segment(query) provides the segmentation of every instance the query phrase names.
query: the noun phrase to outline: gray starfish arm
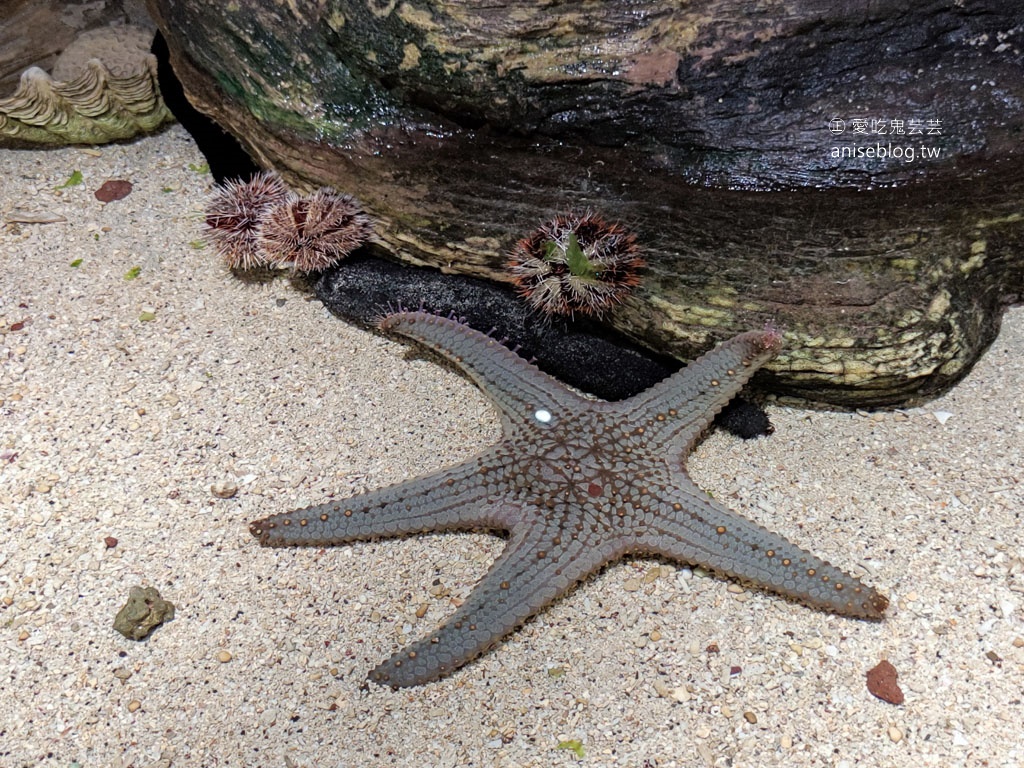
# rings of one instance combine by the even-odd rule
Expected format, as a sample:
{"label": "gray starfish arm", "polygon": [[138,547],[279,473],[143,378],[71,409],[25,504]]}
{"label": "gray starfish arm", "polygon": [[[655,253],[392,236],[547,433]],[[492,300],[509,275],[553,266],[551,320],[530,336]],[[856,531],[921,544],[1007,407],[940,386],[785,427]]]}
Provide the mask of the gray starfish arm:
{"label": "gray starfish arm", "polygon": [[674,455],[682,451],[706,429],[717,414],[742,388],[757,370],[775,356],[782,339],[776,330],[747,332],[726,340],[676,373],[642,393],[612,406],[621,411],[626,422],[636,423],[636,414],[648,414],[648,420],[641,428],[649,451],[664,452]]}
{"label": "gray starfish arm", "polygon": [[454,319],[423,312],[400,312],[385,316],[378,325],[381,329],[394,331],[413,339],[438,352],[464,370],[507,418],[514,422],[533,419],[538,410],[549,409],[555,405],[574,410],[586,401],[573,393],[495,339]]}
{"label": "gray starfish arm", "polygon": [[502,508],[487,502],[493,486],[484,480],[485,475],[496,480],[503,472],[487,468],[495,467],[494,448],[469,461],[438,472],[348,498],[270,516],[250,523],[250,532],[265,546],[325,546],[380,537],[392,537],[429,531],[462,530],[477,528],[508,529],[510,524],[502,515]]}
{"label": "gray starfish arm", "polygon": [[675,501],[663,505],[651,526],[652,530],[641,537],[642,550],[691,564],[697,564],[793,598],[817,608],[859,618],[881,619],[889,601],[871,587],[765,528],[734,513],[705,494],[690,482],[679,483]]}
{"label": "gray starfish arm", "polygon": [[531,524],[518,527],[506,548],[463,605],[437,630],[404,648],[372,671],[368,678],[382,685],[405,687],[431,682],[450,673],[492,647],[519,625],[563,594],[609,559],[609,553],[566,534],[561,536],[568,544],[556,544],[561,531],[554,525]]}

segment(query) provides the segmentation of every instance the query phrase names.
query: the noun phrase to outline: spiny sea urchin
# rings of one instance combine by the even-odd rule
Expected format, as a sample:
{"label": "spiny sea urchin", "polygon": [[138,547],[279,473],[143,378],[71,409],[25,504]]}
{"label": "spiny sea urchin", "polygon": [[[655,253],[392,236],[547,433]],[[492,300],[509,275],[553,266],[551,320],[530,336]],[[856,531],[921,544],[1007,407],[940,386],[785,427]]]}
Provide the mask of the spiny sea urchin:
{"label": "spiny sea urchin", "polygon": [[321,271],[334,265],[366,241],[372,232],[372,221],[352,196],[338,193],[331,188],[322,188],[306,198],[291,194],[267,210],[259,229],[259,249],[262,256],[268,263],[281,265],[290,264],[299,272]]}
{"label": "spiny sea urchin", "polygon": [[572,315],[576,314],[600,316],[623,299],[640,281],[639,270],[646,264],[639,254],[635,236],[617,223],[610,223],[589,211],[582,214],[561,214],[514,245],[508,264],[519,293],[535,308],[545,314]]}
{"label": "spiny sea urchin", "polygon": [[260,171],[247,181],[229,180],[218,187],[206,206],[205,213],[206,228],[204,237],[226,261],[229,268],[247,269],[261,265],[264,261],[259,251],[258,232],[264,215],[271,206],[286,199],[289,192],[284,180],[274,171]]}

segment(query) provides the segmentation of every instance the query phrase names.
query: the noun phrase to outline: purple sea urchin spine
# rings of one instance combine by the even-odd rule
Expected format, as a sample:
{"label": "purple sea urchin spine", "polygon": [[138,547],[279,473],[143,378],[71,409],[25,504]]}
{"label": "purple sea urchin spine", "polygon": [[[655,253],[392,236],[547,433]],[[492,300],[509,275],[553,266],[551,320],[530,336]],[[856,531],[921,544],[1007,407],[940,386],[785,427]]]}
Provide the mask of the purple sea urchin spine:
{"label": "purple sea urchin spine", "polygon": [[290,264],[299,272],[321,271],[331,267],[365,242],[372,234],[372,222],[355,199],[349,195],[340,194],[329,188],[323,188],[304,198],[291,194],[266,211],[258,231],[258,249],[263,259],[269,263],[281,265]]}
{"label": "purple sea urchin spine", "polygon": [[610,223],[590,212],[582,214],[561,214],[516,243],[510,256],[508,267],[515,281],[519,293],[536,309],[545,314],[572,315],[576,314],[600,316],[622,301],[640,281],[640,270],[646,264],[640,255],[635,236],[617,223]]}
{"label": "purple sea urchin spine", "polygon": [[225,260],[230,269],[249,269],[263,264],[259,250],[258,233],[263,216],[270,207],[284,200],[288,194],[288,189],[281,177],[274,171],[263,171],[256,174],[248,181],[230,180],[216,189],[205,209],[205,238]]}

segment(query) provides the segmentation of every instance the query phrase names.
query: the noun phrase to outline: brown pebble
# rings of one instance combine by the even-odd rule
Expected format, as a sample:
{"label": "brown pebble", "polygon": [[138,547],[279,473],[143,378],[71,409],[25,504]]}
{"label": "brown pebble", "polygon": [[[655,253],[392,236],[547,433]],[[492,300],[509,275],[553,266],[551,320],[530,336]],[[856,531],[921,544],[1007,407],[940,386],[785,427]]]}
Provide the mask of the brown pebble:
{"label": "brown pebble", "polygon": [[232,661],[232,656],[230,652],[224,651],[220,651],[217,655],[217,660],[222,663],[226,663]]}
{"label": "brown pebble", "polygon": [[136,712],[142,706],[141,701],[134,699],[127,704],[127,708],[129,712]]}
{"label": "brown pebble", "polygon": [[118,544],[118,539],[112,536],[108,536],[104,538],[105,547],[109,549],[115,548]]}
{"label": "brown pebble", "polygon": [[889,703],[899,705],[904,702],[904,695],[897,683],[898,673],[894,666],[886,660],[882,660],[873,668],[867,672],[867,685],[869,692],[878,698]]}
{"label": "brown pebble", "polygon": [[427,612],[428,608],[429,607],[427,603],[421,603],[418,607],[415,613],[416,618],[423,618]]}
{"label": "brown pebble", "polygon": [[95,191],[94,195],[96,199],[102,202],[107,203],[125,198],[132,192],[133,186],[131,182],[124,180],[108,180]]}
{"label": "brown pebble", "polygon": [[745,711],[743,714],[744,719],[751,724],[755,724],[759,721],[755,713],[751,711]]}
{"label": "brown pebble", "polygon": [[720,648],[717,642],[712,642],[706,647],[705,651],[710,654],[715,654],[720,653]]}

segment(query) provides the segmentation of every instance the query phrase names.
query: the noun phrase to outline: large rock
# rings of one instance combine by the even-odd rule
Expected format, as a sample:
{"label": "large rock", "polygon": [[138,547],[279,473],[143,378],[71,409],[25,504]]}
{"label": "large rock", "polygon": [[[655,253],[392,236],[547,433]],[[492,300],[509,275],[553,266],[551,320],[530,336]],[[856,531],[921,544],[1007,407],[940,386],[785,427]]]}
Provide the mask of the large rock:
{"label": "large rock", "polygon": [[960,378],[994,337],[1003,305],[1019,299],[1024,277],[1024,158],[1019,141],[1024,127],[1024,70],[1017,32],[1024,23],[1024,9],[998,0],[923,3],[908,11],[897,2],[755,4],[735,2],[551,3],[529,0],[500,4],[447,0],[287,3],[270,0],[148,0],[190,101],[242,140],[254,156],[301,186],[329,184],[358,196],[379,222],[380,247],[389,255],[408,262],[507,282],[504,260],[511,243],[557,211],[590,208],[630,225],[646,248],[647,280],[608,322],[646,346],[685,359],[721,337],[774,320],[786,334],[786,348],[770,368],[776,388],[814,400],[854,405],[901,403],[938,392]]}

